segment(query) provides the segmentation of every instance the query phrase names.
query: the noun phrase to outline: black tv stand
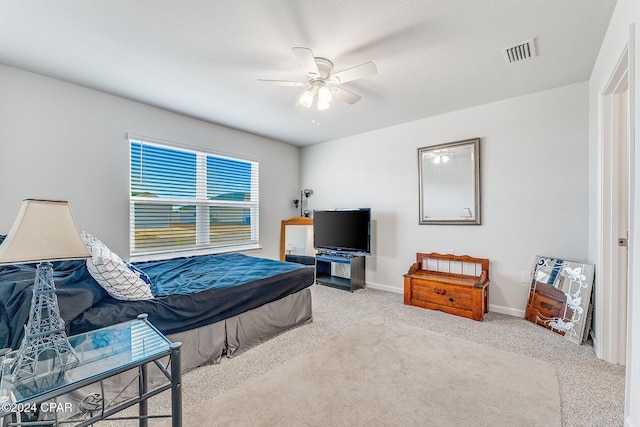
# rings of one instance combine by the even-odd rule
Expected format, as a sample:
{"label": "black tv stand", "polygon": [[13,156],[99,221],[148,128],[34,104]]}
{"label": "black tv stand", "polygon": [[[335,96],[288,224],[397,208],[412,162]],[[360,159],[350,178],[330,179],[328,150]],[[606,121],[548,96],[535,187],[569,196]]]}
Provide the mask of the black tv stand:
{"label": "black tv stand", "polygon": [[[335,252],[324,252],[316,255],[316,283],[353,292],[354,290],[365,287],[365,256],[351,253]],[[332,264],[349,264],[348,277],[343,277],[332,274]]]}

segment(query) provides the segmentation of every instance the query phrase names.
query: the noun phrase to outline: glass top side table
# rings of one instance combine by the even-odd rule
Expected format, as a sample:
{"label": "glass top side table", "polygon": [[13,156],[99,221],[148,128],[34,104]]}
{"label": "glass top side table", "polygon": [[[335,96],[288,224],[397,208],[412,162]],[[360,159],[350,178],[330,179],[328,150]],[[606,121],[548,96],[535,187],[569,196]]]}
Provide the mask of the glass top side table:
{"label": "glass top side table", "polygon": [[[61,369],[54,364],[54,354],[39,360],[35,375],[15,382],[11,382],[11,367],[17,355],[17,350],[7,353],[1,366],[2,374],[0,381],[0,417],[4,417],[23,408],[35,408],[39,404],[135,368],[139,368],[139,393],[137,397],[126,401],[108,409],[103,407],[96,416],[73,425],[84,426],[106,418],[130,406],[139,405],[139,427],[147,427],[147,399],[166,390],[171,389],[172,396],[171,415],[173,427],[181,427],[181,398],[180,343],[172,343],[147,321],[146,315],[140,315],[137,319],[70,337],[69,341],[79,357],[79,362],[70,368]],[[150,391],[147,384],[146,363],[154,362],[170,381]],[[170,371],[159,361],[167,355],[170,359]],[[59,425],[57,419],[50,423]]]}

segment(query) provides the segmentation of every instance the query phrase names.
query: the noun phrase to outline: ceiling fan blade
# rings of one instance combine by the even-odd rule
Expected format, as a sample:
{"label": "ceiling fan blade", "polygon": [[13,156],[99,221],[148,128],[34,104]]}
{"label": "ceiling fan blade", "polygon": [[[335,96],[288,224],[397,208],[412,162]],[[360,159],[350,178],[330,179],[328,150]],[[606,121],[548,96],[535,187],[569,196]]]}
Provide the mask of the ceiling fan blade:
{"label": "ceiling fan blade", "polygon": [[377,68],[373,62],[370,61],[344,70],[343,70],[334,74],[330,77],[330,81],[337,84],[346,82],[358,79],[372,75],[377,73]]}
{"label": "ceiling fan blade", "polygon": [[307,75],[315,77],[319,75],[319,71],[316,63],[314,55],[311,49],[302,47],[293,47],[292,49],[300,64],[303,70]]}
{"label": "ceiling fan blade", "polygon": [[332,87],[330,90],[333,97],[334,98],[349,104],[353,104],[360,100],[361,96],[354,93],[341,88],[336,87]]}
{"label": "ceiling fan blade", "polygon": [[293,86],[298,87],[307,85],[307,83],[305,82],[291,81],[278,80],[258,79],[258,81],[284,86]]}

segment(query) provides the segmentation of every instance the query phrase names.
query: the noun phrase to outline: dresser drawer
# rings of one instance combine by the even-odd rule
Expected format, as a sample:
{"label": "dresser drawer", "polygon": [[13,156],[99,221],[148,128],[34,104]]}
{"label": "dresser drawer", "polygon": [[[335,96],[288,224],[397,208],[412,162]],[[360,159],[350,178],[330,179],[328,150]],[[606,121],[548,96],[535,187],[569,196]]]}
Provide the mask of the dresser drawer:
{"label": "dresser drawer", "polygon": [[531,306],[531,308],[542,316],[546,318],[560,317],[564,317],[563,315],[565,303],[539,293],[535,293]]}
{"label": "dresser drawer", "polygon": [[572,310],[566,307],[566,299],[562,293],[562,296],[550,295],[545,292],[536,292],[531,292],[529,301],[526,308],[525,316],[527,320],[553,330],[563,336],[565,331],[557,330],[551,327],[550,322],[552,319],[559,318],[567,321],[572,318],[573,314]]}
{"label": "dresser drawer", "polygon": [[559,317],[563,319],[572,317],[573,313],[570,309],[567,308],[565,313],[566,301],[564,294],[557,295],[550,295],[548,292],[532,292],[530,298],[527,309],[535,312],[546,319]]}
{"label": "dresser drawer", "polygon": [[412,299],[417,301],[465,310],[472,310],[472,295],[468,292],[462,291],[450,286],[436,282],[417,280],[412,285]]}

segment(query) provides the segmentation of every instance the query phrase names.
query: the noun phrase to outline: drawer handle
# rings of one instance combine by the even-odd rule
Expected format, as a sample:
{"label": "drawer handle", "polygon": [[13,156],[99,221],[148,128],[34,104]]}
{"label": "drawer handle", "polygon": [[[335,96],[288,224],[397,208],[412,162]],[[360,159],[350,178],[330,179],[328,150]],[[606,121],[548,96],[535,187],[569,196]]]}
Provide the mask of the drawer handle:
{"label": "drawer handle", "polygon": [[552,310],[554,308],[551,304],[541,301],[540,303],[541,307],[547,310]]}
{"label": "drawer handle", "polygon": [[445,289],[439,288],[434,288],[434,292],[439,295],[445,295],[446,291]]}

